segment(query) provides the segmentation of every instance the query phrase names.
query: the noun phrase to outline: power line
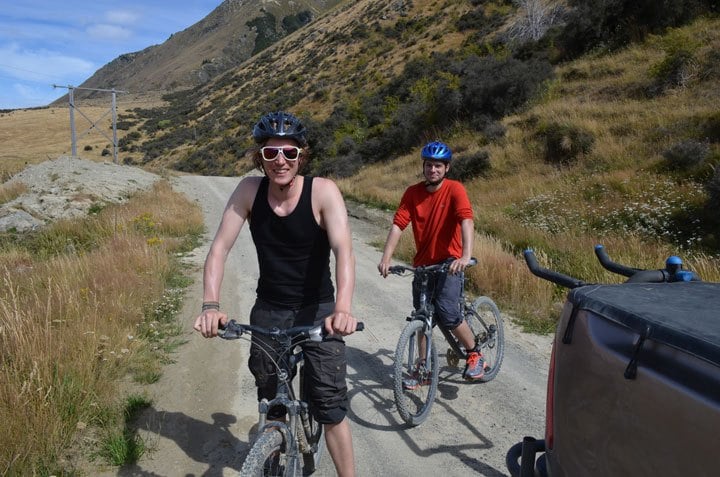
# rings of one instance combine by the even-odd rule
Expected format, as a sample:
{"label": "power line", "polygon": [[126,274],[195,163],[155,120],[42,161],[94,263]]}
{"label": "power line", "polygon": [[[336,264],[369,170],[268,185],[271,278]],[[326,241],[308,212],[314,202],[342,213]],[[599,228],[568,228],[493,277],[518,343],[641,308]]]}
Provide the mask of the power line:
{"label": "power line", "polygon": [[[4,64],[0,63],[0,67],[7,68],[28,73],[34,74],[35,75],[44,76],[48,78],[55,78],[55,76],[50,75],[43,73],[35,71]],[[41,81],[34,80],[30,80],[25,78],[5,77],[9,79],[14,79],[34,82],[38,83]]]}

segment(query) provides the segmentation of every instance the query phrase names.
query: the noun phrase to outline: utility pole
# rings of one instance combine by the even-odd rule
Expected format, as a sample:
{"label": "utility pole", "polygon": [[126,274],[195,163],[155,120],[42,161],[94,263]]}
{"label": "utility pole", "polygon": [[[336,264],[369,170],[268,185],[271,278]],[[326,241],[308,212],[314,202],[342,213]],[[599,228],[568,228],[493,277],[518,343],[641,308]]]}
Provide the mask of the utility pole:
{"label": "utility pole", "polygon": [[[80,135],[86,134],[94,128],[109,140],[113,145],[113,163],[118,164],[117,120],[116,103],[116,93],[127,93],[127,91],[119,91],[114,89],[102,89],[75,87],[70,85],[66,86],[52,84],[54,88],[64,88],[68,89],[68,93],[71,135],[71,151],[73,157],[77,157],[77,141],[75,125],[74,112],[76,110],[92,125]],[[74,96],[74,90],[83,90],[105,92],[110,92],[112,96],[111,106],[110,110],[105,112],[101,117],[94,122],[79,109],[75,107]],[[97,127],[97,123],[106,117],[110,112],[112,120],[112,129],[113,133],[111,138],[101,129]]]}

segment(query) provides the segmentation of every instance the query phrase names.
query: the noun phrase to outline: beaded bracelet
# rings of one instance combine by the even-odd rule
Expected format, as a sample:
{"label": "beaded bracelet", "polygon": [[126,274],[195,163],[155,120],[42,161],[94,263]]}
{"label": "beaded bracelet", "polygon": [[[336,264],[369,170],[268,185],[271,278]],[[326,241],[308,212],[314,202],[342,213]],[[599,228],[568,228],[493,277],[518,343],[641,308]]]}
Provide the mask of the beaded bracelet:
{"label": "beaded bracelet", "polygon": [[210,309],[217,310],[219,311],[220,307],[219,302],[203,302],[201,310],[203,312]]}

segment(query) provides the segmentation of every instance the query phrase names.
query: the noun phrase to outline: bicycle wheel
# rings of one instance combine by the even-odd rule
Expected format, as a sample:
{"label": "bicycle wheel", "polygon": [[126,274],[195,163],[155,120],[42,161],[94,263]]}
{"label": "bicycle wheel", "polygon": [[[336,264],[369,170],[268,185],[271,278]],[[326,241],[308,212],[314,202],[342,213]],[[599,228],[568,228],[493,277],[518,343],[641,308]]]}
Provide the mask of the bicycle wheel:
{"label": "bicycle wheel", "polygon": [[278,430],[270,430],[259,436],[253,445],[244,462],[240,471],[240,477],[262,477],[267,476],[280,477],[286,475],[300,475],[299,460],[295,460],[295,471],[289,468],[288,460],[283,441],[283,434]]}
{"label": "bicycle wheel", "polygon": [[[422,423],[428,416],[436,395],[439,369],[437,349],[431,340],[426,340],[430,351],[424,356],[420,356],[418,344],[418,336],[424,335],[425,323],[415,319],[407,324],[400,336],[395,353],[394,374],[394,397],[399,414],[405,423],[411,426],[416,426]],[[408,386],[407,383],[412,381],[414,385]],[[426,360],[424,365],[420,365],[421,361]]]}
{"label": "bicycle wheel", "polygon": [[[299,449],[302,455],[303,463],[303,475],[310,475],[315,472],[323,454],[324,444],[322,437],[323,426],[315,420],[311,413],[307,412],[298,421],[298,428],[295,433],[299,438]],[[302,401],[307,402],[305,391],[304,369],[301,365],[299,372],[299,378],[300,385],[299,396]],[[307,429],[303,423],[303,419],[307,421]]]}
{"label": "bicycle wheel", "polygon": [[465,317],[472,331],[487,366],[483,377],[478,381],[487,382],[495,378],[501,366],[504,355],[504,327],[501,315],[497,306],[489,297],[481,296],[476,299],[471,306],[465,306]]}

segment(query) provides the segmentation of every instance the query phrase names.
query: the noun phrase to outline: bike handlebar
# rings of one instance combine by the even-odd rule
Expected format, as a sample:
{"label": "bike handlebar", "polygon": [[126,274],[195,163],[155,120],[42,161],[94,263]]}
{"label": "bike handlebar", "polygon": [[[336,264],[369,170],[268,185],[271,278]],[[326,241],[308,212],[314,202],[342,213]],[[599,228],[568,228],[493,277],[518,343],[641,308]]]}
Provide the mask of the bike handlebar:
{"label": "bike handlebar", "polygon": [[533,274],[537,276],[570,289],[586,285],[587,283],[573,277],[546,268],[540,267],[534,253],[531,249],[524,250],[524,256],[528,267]]}
{"label": "bike handlebar", "polygon": [[[388,272],[391,274],[400,275],[405,272],[409,272],[413,273],[420,272],[442,272],[447,270],[452,262],[444,262],[442,263],[416,267],[401,265],[396,265],[389,267]],[[469,260],[468,267],[478,264],[478,262],[476,258],[473,257]]]}
{"label": "bike handlebar", "polygon": [[[270,328],[258,327],[260,326],[239,323],[235,320],[231,318],[224,326],[220,325],[218,336],[227,340],[239,339],[244,333],[257,334],[279,340],[285,338],[293,339],[301,337],[316,342],[322,341],[328,334],[324,325],[303,326],[298,326],[285,329],[280,329],[276,327]],[[356,331],[364,331],[364,322],[357,322]]]}

